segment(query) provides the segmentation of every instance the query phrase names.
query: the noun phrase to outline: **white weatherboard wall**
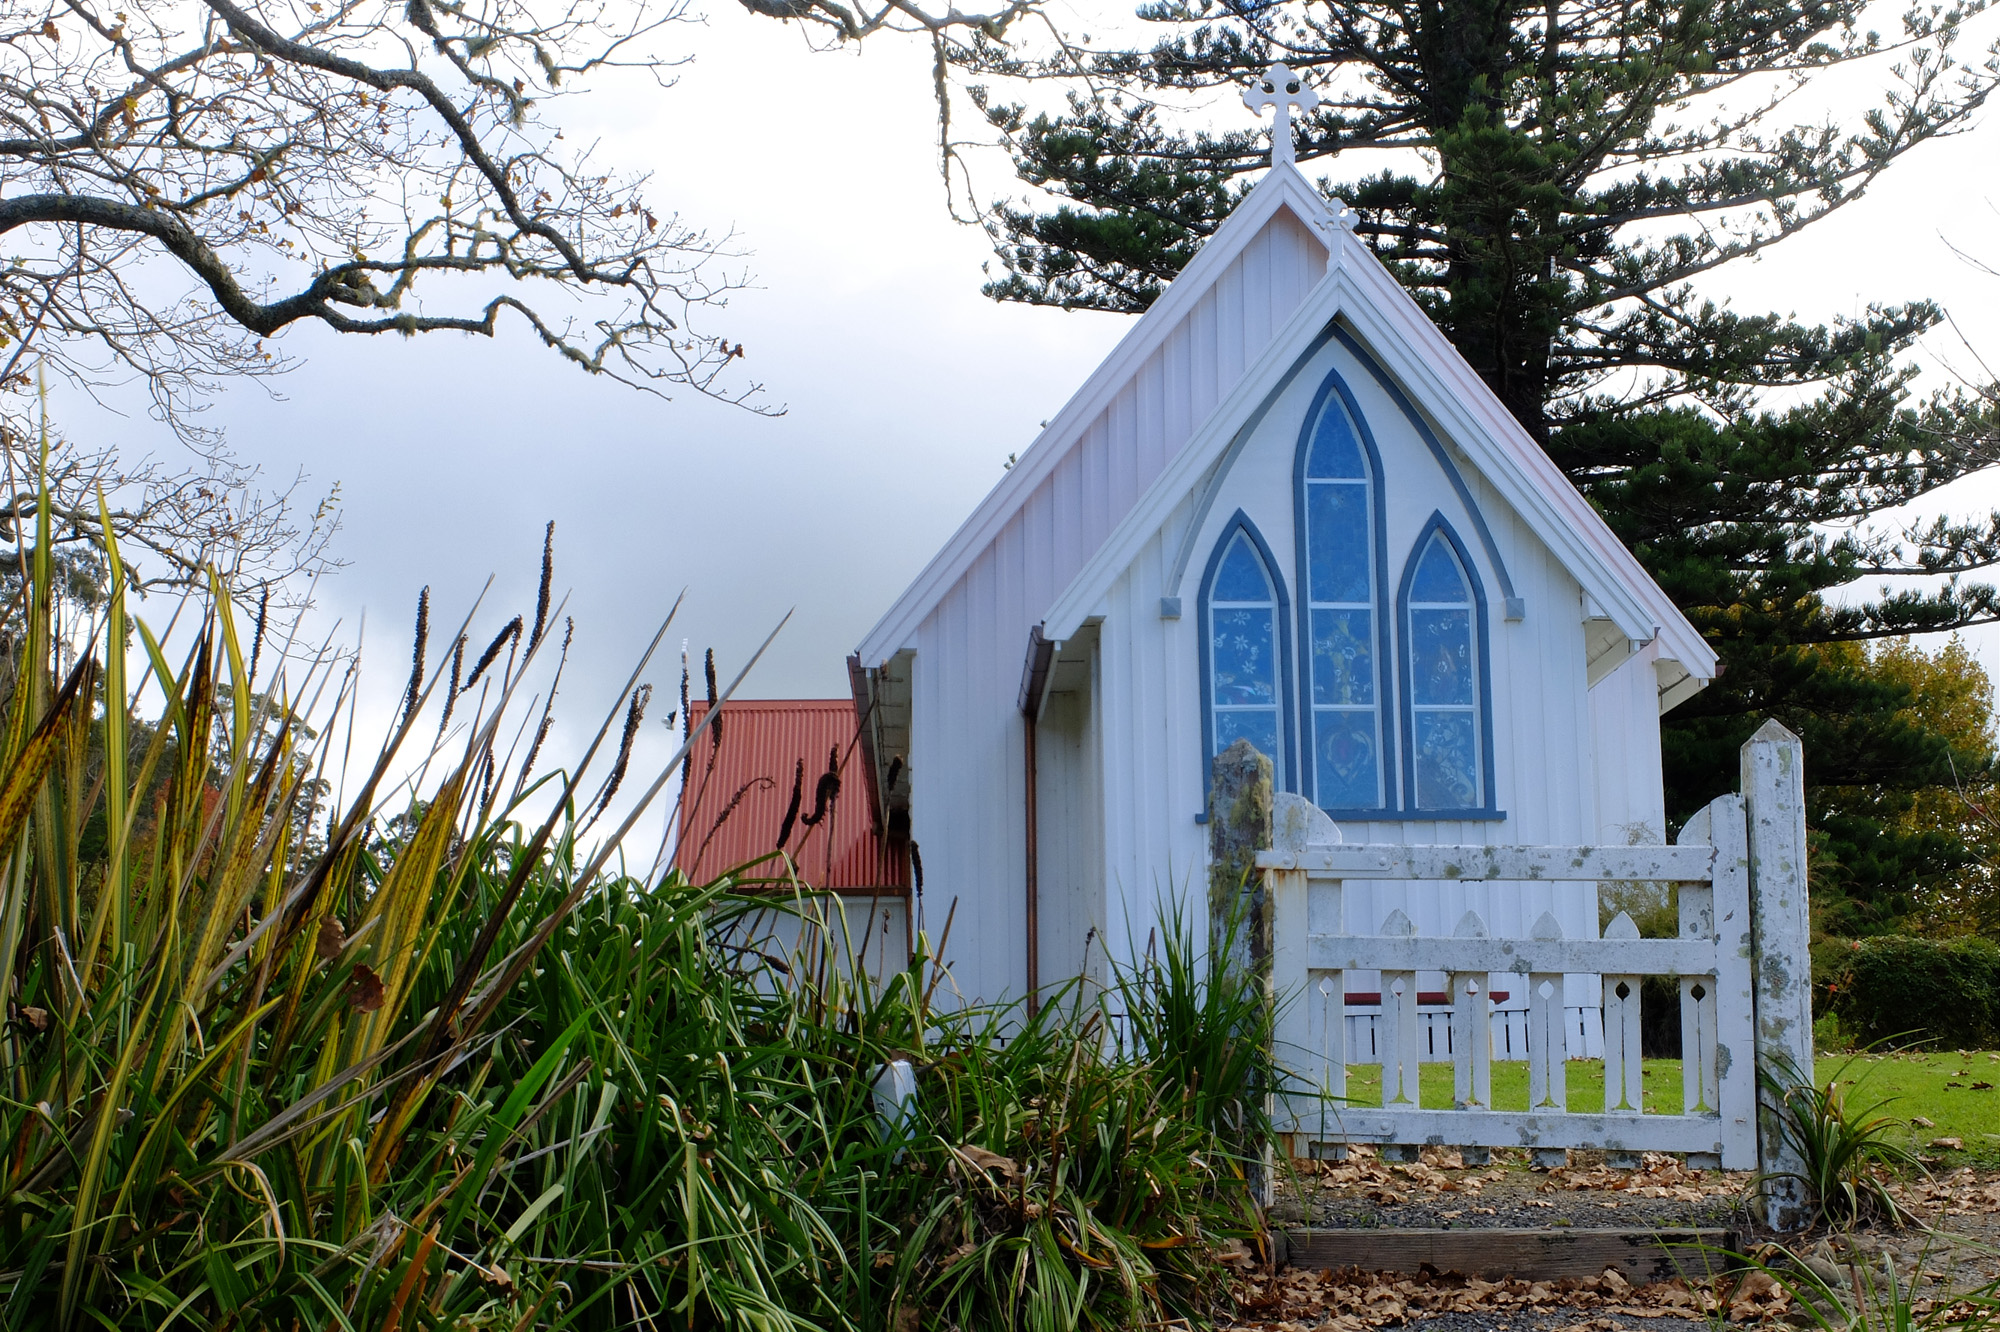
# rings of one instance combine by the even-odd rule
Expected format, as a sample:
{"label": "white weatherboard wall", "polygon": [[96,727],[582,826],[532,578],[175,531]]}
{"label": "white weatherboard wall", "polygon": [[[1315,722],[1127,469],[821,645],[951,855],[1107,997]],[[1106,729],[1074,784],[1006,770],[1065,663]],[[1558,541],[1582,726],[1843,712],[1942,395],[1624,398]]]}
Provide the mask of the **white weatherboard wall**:
{"label": "white weatherboard wall", "polygon": [[1658,720],[1657,644],[1648,644],[1592,687],[1589,697],[1597,823],[1593,839],[1602,844],[1660,844],[1666,841],[1660,731]]}
{"label": "white weatherboard wall", "polygon": [[[1288,384],[1231,462],[1204,513],[1192,495],[1121,577],[1102,609],[1100,722],[1105,742],[1105,836],[1113,947],[1129,934],[1143,939],[1157,909],[1157,884],[1202,883],[1206,832],[1194,819],[1203,808],[1206,786],[1198,657],[1200,580],[1210,552],[1239,510],[1256,524],[1274,556],[1291,600],[1296,646],[1299,593],[1293,498],[1294,455],[1314,397],[1331,369],[1340,372],[1374,435],[1383,464],[1388,582],[1393,602],[1405,562],[1433,513],[1442,512],[1465,544],[1488,600],[1496,795],[1504,820],[1343,822],[1347,842],[1379,843],[1577,845],[1599,840],[1580,586],[1466,462],[1446,451],[1488,527],[1527,615],[1520,621],[1505,620],[1500,577],[1468,511],[1409,416],[1354,352],[1335,339],[1323,346]],[[1499,934],[1525,935],[1541,911],[1552,911],[1572,939],[1598,937],[1595,886],[1579,883],[1422,883],[1349,883],[1348,928],[1373,934],[1390,911],[1401,908],[1424,934],[1448,934],[1465,910],[1477,910]],[[1619,701],[1642,710],[1624,724],[1657,733],[1657,699],[1628,692]],[[1567,1003],[1594,1008],[1598,1001],[1590,978],[1571,978]],[[1168,582],[1188,524],[1200,521],[1180,582]],[[1161,618],[1161,597],[1181,597],[1182,618]],[[1378,985],[1375,977],[1356,974],[1348,988],[1364,992]],[[1656,738],[1649,779],[1657,803],[1659,779]],[[1441,988],[1442,974],[1419,977],[1420,988]],[[1043,822],[1073,815],[1043,806]]]}
{"label": "white weatherboard wall", "polygon": [[[1327,248],[1306,224],[1281,207],[1135,370],[1113,399],[1066,438],[1044,436],[1016,467],[1028,467],[1046,450],[1059,459],[906,639],[915,650],[911,733],[912,823],[926,871],[926,921],[935,936],[953,899],[957,909],[947,950],[955,983],[967,999],[1020,995],[1026,980],[1023,720],[1016,706],[1029,631],[1213,409],[1325,271]],[[1104,735],[1104,802],[1116,801],[1110,774],[1138,760],[1165,764],[1172,749],[1198,744],[1199,714],[1161,722],[1168,735]],[[1206,858],[1189,808],[1182,817],[1148,830],[1156,847],[1175,847],[1174,874],[1198,885]],[[1123,916],[1104,921],[1101,935],[1115,947],[1125,942]],[[1044,980],[1064,975],[1059,953],[1049,956]],[[1108,677],[1095,696],[1101,700],[1121,687]],[[1044,829],[1059,807],[1044,803]],[[1118,668],[1107,655],[1102,667],[1107,677]]]}

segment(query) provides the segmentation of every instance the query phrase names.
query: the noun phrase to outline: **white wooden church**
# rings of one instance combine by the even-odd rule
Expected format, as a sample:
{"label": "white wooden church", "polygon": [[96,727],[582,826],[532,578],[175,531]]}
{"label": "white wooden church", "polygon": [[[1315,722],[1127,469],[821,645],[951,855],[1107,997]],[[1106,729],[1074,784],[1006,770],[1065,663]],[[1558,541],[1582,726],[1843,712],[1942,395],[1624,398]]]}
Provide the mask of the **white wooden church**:
{"label": "white wooden church", "polygon": [[[1294,166],[1286,111],[1312,97],[1278,67],[1245,101],[1277,105],[1272,168],[868,634],[849,667],[884,826],[919,849],[925,926],[934,940],[953,909],[947,959],[966,998],[1018,997],[1140,949],[1172,894],[1200,904],[1206,890],[1205,798],[1212,756],[1241,736],[1272,757],[1278,786],[1322,808],[1350,843],[1650,845],[1665,841],[1659,718],[1714,676],[1714,652],[1353,231],[1351,215],[1319,194]],[[1468,907],[1511,935],[1551,910],[1569,938],[1596,938],[1600,924],[1592,885],[1438,883],[1350,885],[1349,919],[1378,919],[1401,907],[1424,934],[1445,933]],[[1575,978],[1568,990],[1586,1045],[1594,1043],[1594,988]],[[1366,978],[1348,977],[1350,1013],[1367,1013]]]}

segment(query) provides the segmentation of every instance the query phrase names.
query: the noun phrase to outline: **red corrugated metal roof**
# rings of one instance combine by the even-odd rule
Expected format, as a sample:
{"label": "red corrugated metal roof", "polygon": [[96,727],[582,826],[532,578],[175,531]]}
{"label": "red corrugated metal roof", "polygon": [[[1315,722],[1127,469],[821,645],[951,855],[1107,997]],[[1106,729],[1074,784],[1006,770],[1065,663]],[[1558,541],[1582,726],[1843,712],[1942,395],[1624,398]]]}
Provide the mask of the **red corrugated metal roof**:
{"label": "red corrugated metal roof", "polygon": [[[673,863],[692,881],[703,882],[776,849],[800,761],[804,764],[800,808],[786,844],[802,879],[813,887],[848,893],[903,893],[907,880],[904,852],[884,845],[876,830],[854,706],[849,699],[807,700],[733,700],[722,705],[720,745],[698,740],[680,804],[679,839]],[[828,771],[830,754],[836,760],[840,791],[821,820],[809,826],[821,777]],[[755,873],[774,876],[784,873],[781,862],[770,861]],[[706,716],[706,702],[692,704],[694,723]]]}

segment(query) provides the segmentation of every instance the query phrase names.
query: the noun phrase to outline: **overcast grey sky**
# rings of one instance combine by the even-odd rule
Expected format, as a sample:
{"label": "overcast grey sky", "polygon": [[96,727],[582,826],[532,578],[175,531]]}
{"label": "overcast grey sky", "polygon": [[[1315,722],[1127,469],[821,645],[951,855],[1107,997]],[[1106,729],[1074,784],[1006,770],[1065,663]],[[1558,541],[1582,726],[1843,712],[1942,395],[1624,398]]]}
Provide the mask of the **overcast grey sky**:
{"label": "overcast grey sky", "polygon": [[[386,718],[401,687],[416,592],[430,584],[439,623],[454,622],[490,572],[496,589],[473,637],[532,607],[542,524],[557,522],[559,587],[569,588],[579,636],[557,744],[594,720],[679,589],[689,594],[671,645],[714,646],[728,669],[791,607],[798,614],[745,690],[751,696],[844,695],[843,659],[892,600],[1129,325],[1125,317],[1000,306],[979,296],[985,236],[948,218],[937,168],[927,48],[890,37],[847,52],[812,53],[795,31],[713,0],[706,23],[668,34],[695,58],[672,89],[624,84],[557,107],[571,142],[600,138],[605,163],[655,172],[649,202],[717,233],[733,231],[755,285],[706,320],[749,350],[742,367],[786,413],[770,420],[683,393],[670,403],[583,375],[540,348],[517,323],[498,339],[345,340],[309,326],[282,340],[303,366],[271,387],[233,387],[212,410],[237,452],[281,480],[303,467],[318,490],[339,482],[346,525],[337,549],[351,564],[320,591],[321,623],[367,624],[371,711]],[[1714,291],[1746,310],[1776,309],[1818,319],[1874,300],[1937,296],[2000,369],[2000,280],[1976,274],[1944,242],[2000,260],[1999,128],[1988,117],[1973,133],[1917,151],[1878,192],[1759,261],[1729,269]],[[58,412],[133,451],[170,452],[173,442],[141,416],[114,421],[59,398]],[[1970,370],[1972,358],[1940,336],[1929,354]],[[678,660],[649,672],[665,699],[677,687]],[[1014,191],[996,161],[981,184],[983,196]],[[2000,668],[2000,633],[1976,636],[1988,666]],[[1985,485],[1954,502],[1984,509],[2000,497]],[[665,735],[656,727],[641,761],[664,757]],[[1217,116],[1246,116],[1232,98],[1217,98]],[[1115,7],[1071,16],[1101,22]]]}

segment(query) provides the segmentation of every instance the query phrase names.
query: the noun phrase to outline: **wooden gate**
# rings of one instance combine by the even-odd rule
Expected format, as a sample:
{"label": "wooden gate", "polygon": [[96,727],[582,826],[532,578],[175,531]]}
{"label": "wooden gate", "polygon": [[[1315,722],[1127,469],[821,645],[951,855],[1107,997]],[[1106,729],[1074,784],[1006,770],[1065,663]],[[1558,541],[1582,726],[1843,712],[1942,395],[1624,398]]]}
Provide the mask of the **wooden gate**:
{"label": "wooden gate", "polygon": [[[1747,1170],[1758,1166],[1750,860],[1745,798],[1731,794],[1715,801],[1685,827],[1676,845],[1619,848],[1360,845],[1294,840],[1257,856],[1269,889],[1272,979],[1279,998],[1277,1053],[1298,1091],[1278,1103],[1278,1126],[1296,1155],[1322,1155],[1351,1141],[1403,1146],[1599,1148],[1623,1155],[1652,1150],[1685,1154],[1695,1164]],[[1597,939],[1565,938],[1553,915],[1544,913],[1526,938],[1493,937],[1478,914],[1468,911],[1450,937],[1419,936],[1400,909],[1383,921],[1352,922],[1344,909],[1345,880],[1668,882],[1678,886],[1679,938],[1646,940],[1622,912]],[[1683,1041],[1678,1113],[1645,1113],[1640,1051],[1642,979],[1648,976],[1677,977]],[[1604,1111],[1575,1113],[1566,1104],[1568,1062],[1583,1053],[1563,1017],[1564,974],[1602,976]],[[1348,1100],[1344,976],[1357,971],[1380,971],[1382,1014],[1375,1058],[1383,1066],[1380,1104]],[[1528,995],[1529,1109],[1496,1110],[1490,1093],[1494,989]],[[1421,1104],[1418,972],[1445,972],[1452,1027],[1453,1088],[1450,1106]]]}

